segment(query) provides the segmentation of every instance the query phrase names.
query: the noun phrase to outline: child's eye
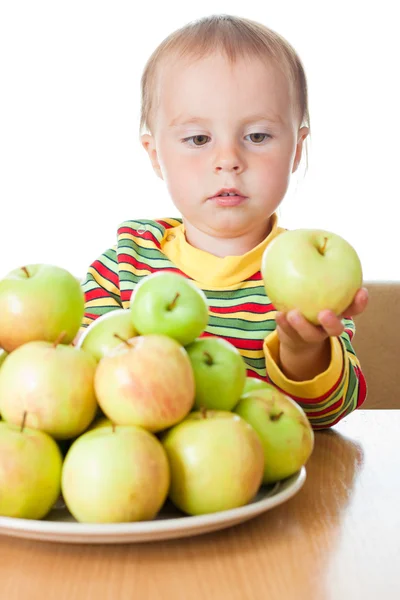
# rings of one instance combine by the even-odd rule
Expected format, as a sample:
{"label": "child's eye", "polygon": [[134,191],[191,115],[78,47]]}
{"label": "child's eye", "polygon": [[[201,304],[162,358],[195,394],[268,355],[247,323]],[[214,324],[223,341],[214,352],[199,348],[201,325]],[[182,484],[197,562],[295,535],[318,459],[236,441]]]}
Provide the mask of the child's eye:
{"label": "child's eye", "polygon": [[[203,146],[210,140],[209,136],[203,135],[194,135],[196,136],[191,136],[183,139],[182,142],[187,143],[192,146],[199,147]],[[267,139],[272,137],[268,134],[262,133],[253,133],[246,136],[246,138],[250,137],[252,142],[256,144],[260,144]]]}
{"label": "child's eye", "polygon": [[[198,147],[201,146],[205,145],[207,139],[211,139],[207,136],[205,135],[196,135],[194,136],[188,137],[183,139],[182,141]],[[198,143],[195,142],[196,139]]]}
{"label": "child's eye", "polygon": [[272,137],[268,134],[262,133],[252,133],[245,137],[250,137],[252,142],[259,144],[265,141],[266,139]]}

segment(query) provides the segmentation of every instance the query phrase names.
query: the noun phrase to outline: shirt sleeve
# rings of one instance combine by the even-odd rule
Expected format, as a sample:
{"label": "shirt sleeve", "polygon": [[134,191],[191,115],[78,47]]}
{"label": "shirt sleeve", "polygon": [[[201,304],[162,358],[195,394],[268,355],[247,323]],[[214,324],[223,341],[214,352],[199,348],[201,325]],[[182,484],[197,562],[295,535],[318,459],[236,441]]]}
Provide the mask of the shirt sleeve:
{"label": "shirt sleeve", "polygon": [[270,382],[297,402],[303,409],[307,415],[313,428],[317,430],[328,428],[334,425],[351,412],[362,405],[366,397],[367,390],[365,378],[361,370],[359,361],[352,346],[352,341],[355,331],[354,321],[350,319],[344,319],[344,331],[340,337],[330,337],[331,349],[331,359],[328,369],[311,380],[303,381],[294,381],[287,378],[279,368],[279,339],[276,330],[266,337],[264,341],[264,352],[266,357],[267,377]]}
{"label": "shirt sleeve", "polygon": [[85,279],[82,285],[85,298],[85,308],[84,315],[81,326],[80,333],[93,321],[100,316],[111,310],[122,307],[119,284],[118,265],[116,246],[108,250],[90,265]]}

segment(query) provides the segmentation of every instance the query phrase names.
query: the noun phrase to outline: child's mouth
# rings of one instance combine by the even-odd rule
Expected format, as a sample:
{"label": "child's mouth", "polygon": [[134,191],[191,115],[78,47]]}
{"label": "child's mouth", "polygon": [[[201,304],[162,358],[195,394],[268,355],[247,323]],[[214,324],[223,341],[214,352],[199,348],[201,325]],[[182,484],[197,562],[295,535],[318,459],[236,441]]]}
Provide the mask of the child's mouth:
{"label": "child's mouth", "polygon": [[232,207],[237,206],[243,203],[247,198],[243,196],[237,195],[231,195],[227,196],[217,195],[209,199],[219,206],[224,207]]}

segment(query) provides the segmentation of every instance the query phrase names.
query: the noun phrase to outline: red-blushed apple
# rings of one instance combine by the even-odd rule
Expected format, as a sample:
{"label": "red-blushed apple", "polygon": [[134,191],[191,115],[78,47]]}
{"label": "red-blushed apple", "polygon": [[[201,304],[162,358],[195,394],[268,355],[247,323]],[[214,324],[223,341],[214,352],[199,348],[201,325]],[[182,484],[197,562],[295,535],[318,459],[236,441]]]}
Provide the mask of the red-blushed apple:
{"label": "red-blushed apple", "polygon": [[134,337],[122,343],[99,362],[95,376],[95,390],[99,405],[103,412],[113,423],[121,425],[137,425],[154,432],[167,428],[182,420],[186,416],[193,406],[195,389],[193,371],[186,350],[175,340],[167,336],[154,334]]}
{"label": "red-blushed apple", "polygon": [[54,342],[63,330],[66,333],[61,343],[68,344],[73,341],[80,327],[84,312],[84,295],[79,282],[71,273],[61,267],[43,264],[33,264],[12,271],[0,281],[0,346],[10,352],[25,343],[32,341],[43,341]]}
{"label": "red-blushed apple", "polygon": [[0,413],[5,420],[16,425],[21,423],[24,413],[27,412],[26,426],[41,430],[60,440],[76,437],[90,425],[96,414],[97,404],[94,389],[94,378],[96,367],[96,360],[83,350],[72,346],[42,341],[26,343],[10,353],[0,370]]}
{"label": "red-blushed apple", "polygon": [[134,337],[137,333],[132,323],[130,311],[125,309],[115,309],[99,317],[89,325],[80,338],[77,345],[94,356],[98,362],[104,356],[121,343],[121,338],[126,339]]}
{"label": "red-blushed apple", "polygon": [[356,293],[361,286],[363,277],[361,262],[355,250],[348,242],[338,235],[328,231],[309,229],[298,229],[283,232],[271,242],[264,251],[261,270],[267,295],[277,310],[285,312],[297,308],[312,324],[319,324],[318,315],[321,310],[329,309],[339,316],[352,302]]}
{"label": "red-blushed apple", "polygon": [[68,508],[77,521],[91,523],[111,523],[147,520],[154,518],[166,500],[170,479],[168,460],[161,444],[155,436],[141,428],[133,426],[108,426],[97,428],[87,432],[74,441],[65,458],[62,474],[62,489],[63,497]]}
{"label": "red-blushed apple", "polygon": [[203,291],[190,280],[179,274],[168,271],[158,271],[142,279],[132,293],[130,304],[133,325],[140,334],[163,334],[175,339],[184,346],[194,341],[206,328],[209,317],[208,301]]}
{"label": "red-blushed apple", "polygon": [[162,435],[162,441],[168,457],[171,472],[170,499],[180,510],[191,515],[197,515],[222,511],[246,505],[255,496],[262,482],[264,463],[262,445],[255,431],[241,418],[227,411],[200,411],[191,413],[187,418]]}
{"label": "red-blushed apple", "polygon": [[264,469],[263,482],[267,484],[281,480],[290,476],[299,471],[301,467],[305,465],[312,453],[314,445],[314,434],[310,423],[302,408],[293,400],[271,385],[269,389],[254,389],[243,396],[234,411],[254,428],[262,443],[264,454]]}
{"label": "red-blushed apple", "polygon": [[23,421],[19,426],[0,421],[0,516],[30,519],[41,519],[46,516],[55,503],[60,493],[62,462],[62,455],[55,441],[45,433],[25,427]]}
{"label": "red-blushed apple", "polygon": [[215,337],[198,338],[186,348],[193,369],[195,380],[195,408],[204,408],[216,410],[232,410],[238,402],[246,380],[246,368],[244,360],[237,348],[223,338]]}

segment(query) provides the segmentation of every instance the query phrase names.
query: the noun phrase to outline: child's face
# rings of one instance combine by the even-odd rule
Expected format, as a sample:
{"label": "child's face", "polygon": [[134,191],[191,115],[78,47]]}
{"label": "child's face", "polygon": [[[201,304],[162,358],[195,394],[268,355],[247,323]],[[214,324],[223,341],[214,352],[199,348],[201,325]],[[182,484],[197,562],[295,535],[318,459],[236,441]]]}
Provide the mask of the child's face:
{"label": "child's face", "polygon": [[[303,142],[308,133],[308,128],[299,129],[299,118],[296,104],[292,102],[290,84],[277,69],[254,58],[240,59],[232,67],[222,55],[214,55],[190,64],[181,61],[166,65],[161,71],[158,82],[158,99],[153,122],[153,135],[143,135],[142,142],[149,154],[155,171],[165,181],[172,199],[185,221],[208,235],[227,238],[243,235],[262,223],[268,225],[270,217],[283,199],[288,187],[291,173],[296,169],[300,160]],[[223,188],[236,188],[246,198],[229,206],[230,201],[213,198]]]}

